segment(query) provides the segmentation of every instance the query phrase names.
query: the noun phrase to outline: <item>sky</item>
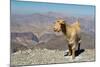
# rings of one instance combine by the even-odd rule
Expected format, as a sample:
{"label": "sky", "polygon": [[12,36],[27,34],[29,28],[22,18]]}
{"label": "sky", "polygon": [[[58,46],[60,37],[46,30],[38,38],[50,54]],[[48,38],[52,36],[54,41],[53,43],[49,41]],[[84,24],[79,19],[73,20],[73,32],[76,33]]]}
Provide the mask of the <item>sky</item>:
{"label": "sky", "polygon": [[54,3],[50,3],[36,2],[25,2],[21,1],[23,2],[19,1],[11,0],[11,13],[14,14],[28,14],[39,13],[43,13],[54,12],[66,14],[77,15],[75,16],[80,15],[93,15],[94,17],[95,13],[95,6],[91,5],[81,5],[67,4],[59,4],[55,3],[54,5]]}

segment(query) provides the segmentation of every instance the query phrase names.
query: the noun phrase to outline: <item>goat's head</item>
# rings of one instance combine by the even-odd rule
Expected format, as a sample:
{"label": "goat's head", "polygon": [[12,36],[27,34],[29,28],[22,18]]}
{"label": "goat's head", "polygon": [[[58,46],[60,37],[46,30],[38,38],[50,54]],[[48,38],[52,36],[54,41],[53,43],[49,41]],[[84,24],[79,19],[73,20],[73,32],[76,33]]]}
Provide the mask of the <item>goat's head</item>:
{"label": "goat's head", "polygon": [[63,19],[59,18],[55,21],[54,28],[55,33],[56,32],[60,32],[61,30],[61,25],[65,24],[65,21]]}

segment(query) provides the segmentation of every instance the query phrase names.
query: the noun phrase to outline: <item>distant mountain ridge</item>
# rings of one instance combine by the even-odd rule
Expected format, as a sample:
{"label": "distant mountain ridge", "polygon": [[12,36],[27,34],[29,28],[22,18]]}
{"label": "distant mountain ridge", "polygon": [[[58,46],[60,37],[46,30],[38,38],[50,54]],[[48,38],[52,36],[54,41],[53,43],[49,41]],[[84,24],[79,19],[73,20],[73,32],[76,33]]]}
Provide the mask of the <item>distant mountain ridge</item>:
{"label": "distant mountain ridge", "polygon": [[82,16],[78,17],[65,15],[60,13],[61,14],[58,13],[51,12],[43,14],[39,13],[35,13],[30,15],[13,15],[12,13],[11,18],[11,31],[17,31],[22,30],[20,31],[24,30],[29,31],[27,30],[33,31],[37,31],[35,32],[39,31],[40,32],[42,28],[42,31],[48,31],[47,27],[48,29],[48,26],[53,25],[57,17],[63,17],[61,18],[65,19],[66,22],[71,24],[72,23],[76,21],[78,19],[80,21],[81,25],[82,28],[81,28],[83,32],[89,33],[90,34],[94,34],[95,30],[95,20],[94,16]]}

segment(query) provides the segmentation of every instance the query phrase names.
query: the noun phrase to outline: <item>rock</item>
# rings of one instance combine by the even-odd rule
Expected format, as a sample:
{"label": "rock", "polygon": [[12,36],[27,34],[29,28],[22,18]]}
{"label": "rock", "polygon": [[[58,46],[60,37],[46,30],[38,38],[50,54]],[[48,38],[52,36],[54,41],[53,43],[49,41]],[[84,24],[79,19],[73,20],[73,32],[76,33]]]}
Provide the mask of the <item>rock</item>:
{"label": "rock", "polygon": [[73,58],[70,56],[64,56],[64,51],[59,50],[55,50],[41,49],[35,49],[31,50],[27,50],[20,52],[18,52],[11,54],[11,65],[16,65],[14,66],[19,65],[29,65],[36,64],[34,65],[39,64],[54,64],[55,62],[55,64],[59,63],[63,63],[76,62],[84,62],[89,61],[87,62],[91,61],[95,61],[95,50],[93,49],[86,49],[77,56],[76,55],[75,59],[71,59]]}

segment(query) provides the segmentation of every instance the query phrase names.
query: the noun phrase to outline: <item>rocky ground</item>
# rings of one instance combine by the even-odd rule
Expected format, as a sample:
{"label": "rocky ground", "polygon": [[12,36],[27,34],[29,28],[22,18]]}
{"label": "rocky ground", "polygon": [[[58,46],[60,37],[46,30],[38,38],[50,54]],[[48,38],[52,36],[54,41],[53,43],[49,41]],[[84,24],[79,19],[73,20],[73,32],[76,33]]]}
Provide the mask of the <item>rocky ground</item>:
{"label": "rocky ground", "polygon": [[53,64],[62,63],[77,62],[93,61],[95,61],[95,49],[89,49],[81,50],[74,60],[71,59],[71,56],[64,56],[65,52],[66,51],[60,50],[56,50],[42,49],[30,49],[23,51],[19,51],[15,53],[12,53],[11,56],[11,65],[15,65],[13,66],[18,65],[30,65],[45,64]]}

